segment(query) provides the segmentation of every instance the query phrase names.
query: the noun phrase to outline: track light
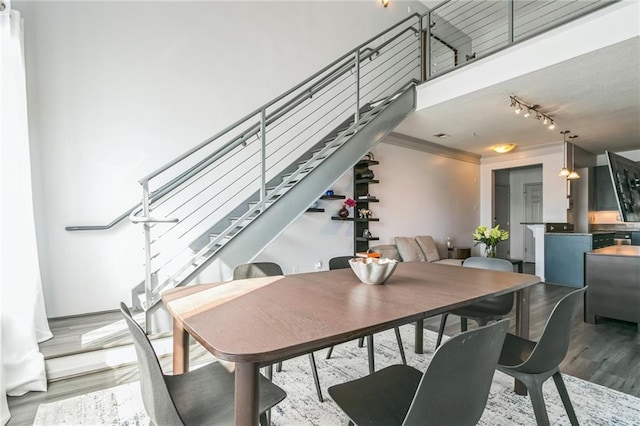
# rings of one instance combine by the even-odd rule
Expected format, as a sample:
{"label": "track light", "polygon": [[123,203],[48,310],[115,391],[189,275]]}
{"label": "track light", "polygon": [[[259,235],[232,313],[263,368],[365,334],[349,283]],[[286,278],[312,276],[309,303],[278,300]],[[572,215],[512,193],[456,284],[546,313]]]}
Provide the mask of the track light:
{"label": "track light", "polygon": [[389,4],[389,0],[381,0],[381,2],[384,8],[385,6],[385,9],[388,5]]}
{"label": "track light", "polygon": [[529,105],[513,96],[510,96],[511,103],[510,106],[513,107],[516,114],[521,114],[526,108],[526,112],[522,115],[526,118],[530,117],[531,115],[535,113],[535,117],[538,121],[542,121],[543,125],[548,125],[549,130],[555,129],[555,125],[552,119],[547,115],[543,113],[538,110],[539,105]]}

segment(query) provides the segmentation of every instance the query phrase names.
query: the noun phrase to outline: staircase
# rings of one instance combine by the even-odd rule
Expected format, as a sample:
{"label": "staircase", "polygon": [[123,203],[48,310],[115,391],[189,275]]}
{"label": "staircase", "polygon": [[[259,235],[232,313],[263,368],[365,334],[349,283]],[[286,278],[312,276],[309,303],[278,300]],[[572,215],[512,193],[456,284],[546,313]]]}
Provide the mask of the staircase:
{"label": "staircase", "polygon": [[143,191],[141,207],[131,213],[130,220],[144,225],[147,277],[132,290],[133,307],[146,311],[147,333],[161,333],[171,329],[171,321],[161,302],[162,292],[189,283],[209,270],[215,271],[214,280],[227,278],[235,265],[249,262],[358,161],[415,109],[415,87],[421,77],[421,16],[413,15],[353,50],[289,91],[263,106],[140,181]]}

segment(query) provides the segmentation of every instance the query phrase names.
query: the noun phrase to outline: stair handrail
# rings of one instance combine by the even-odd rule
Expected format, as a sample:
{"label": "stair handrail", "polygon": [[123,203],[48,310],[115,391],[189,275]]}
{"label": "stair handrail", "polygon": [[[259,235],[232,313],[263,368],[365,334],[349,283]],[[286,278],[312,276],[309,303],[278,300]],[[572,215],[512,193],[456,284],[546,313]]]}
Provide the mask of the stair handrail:
{"label": "stair handrail", "polygon": [[[237,127],[314,80],[328,70],[344,61],[337,69],[310,87],[308,91],[304,91],[274,111],[265,124],[271,123],[294,108],[320,90],[350,70],[356,61],[352,55],[381,36],[416,18],[420,21],[427,13],[423,14],[413,13],[404,19],[382,31],[359,45],[298,84],[225,128],[137,181],[143,185],[155,177],[194,154]],[[237,137],[204,158],[157,189],[149,192],[149,202],[157,201],[173,189],[177,187],[202,170],[245,142],[249,138],[259,132],[262,126],[260,122],[256,122],[244,131]],[[132,222],[140,222],[138,215],[142,209],[142,202],[139,202],[106,225],[66,226],[65,230],[74,231],[108,230],[123,220],[128,217]],[[371,58],[383,48],[409,30],[415,32],[414,27],[409,27],[374,48],[369,47],[365,49],[367,53],[360,56],[360,61]]]}

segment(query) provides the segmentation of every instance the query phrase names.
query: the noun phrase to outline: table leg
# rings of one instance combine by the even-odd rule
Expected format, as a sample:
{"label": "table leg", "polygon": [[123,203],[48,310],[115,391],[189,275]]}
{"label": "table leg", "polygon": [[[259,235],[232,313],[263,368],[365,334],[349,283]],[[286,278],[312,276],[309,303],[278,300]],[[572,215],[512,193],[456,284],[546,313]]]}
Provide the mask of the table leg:
{"label": "table leg", "polygon": [[235,391],[234,424],[237,426],[254,426],[259,424],[259,367],[253,363],[235,363]]}
{"label": "table leg", "polygon": [[423,335],[424,321],[425,320],[421,319],[416,321],[415,330],[415,344],[414,342],[415,349],[415,353],[418,354],[422,354],[424,353],[423,348]]}
{"label": "table leg", "polygon": [[182,325],[175,318],[173,321],[173,374],[183,374],[189,370],[189,334],[184,329]]}
{"label": "table leg", "polygon": [[[516,306],[516,335],[528,339],[529,335],[530,309],[530,289],[527,287],[516,292],[517,303]],[[515,393],[522,395],[527,395],[527,390],[523,383],[515,379]]]}

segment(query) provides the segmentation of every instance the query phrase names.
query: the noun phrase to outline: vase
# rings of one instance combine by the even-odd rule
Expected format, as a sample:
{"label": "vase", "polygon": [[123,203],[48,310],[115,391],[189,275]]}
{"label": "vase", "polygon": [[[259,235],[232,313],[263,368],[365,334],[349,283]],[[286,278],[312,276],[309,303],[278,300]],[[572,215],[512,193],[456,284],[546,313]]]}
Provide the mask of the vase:
{"label": "vase", "polygon": [[349,216],[349,212],[347,208],[343,206],[339,211],[338,213],[339,217],[343,218],[347,218]]}
{"label": "vase", "polygon": [[485,248],[485,254],[487,258],[495,258],[496,256],[496,246],[494,245],[486,245]]}

